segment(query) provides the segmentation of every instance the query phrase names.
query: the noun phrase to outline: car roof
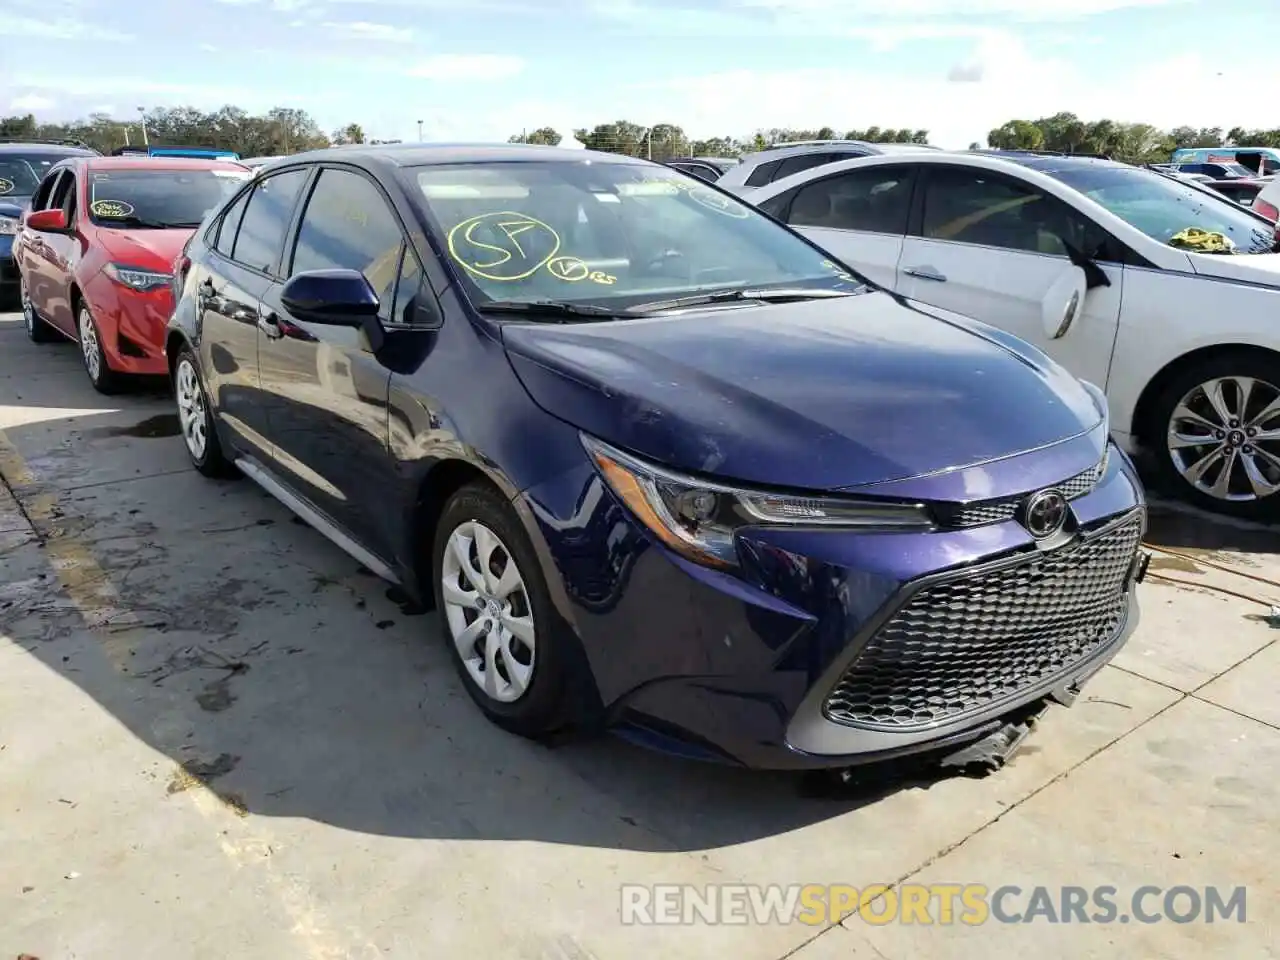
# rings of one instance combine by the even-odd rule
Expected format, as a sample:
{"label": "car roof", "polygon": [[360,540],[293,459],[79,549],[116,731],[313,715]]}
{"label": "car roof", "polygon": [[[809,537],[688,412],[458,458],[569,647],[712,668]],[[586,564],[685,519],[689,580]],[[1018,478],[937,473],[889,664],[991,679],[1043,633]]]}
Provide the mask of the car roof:
{"label": "car roof", "polygon": [[443,164],[501,162],[581,162],[588,159],[597,163],[648,163],[641,158],[597,151],[524,144],[481,143],[419,143],[360,145],[346,145],[301,153],[288,158],[288,162],[314,162],[326,160],[359,161],[377,161],[401,167],[410,167]]}
{"label": "car roof", "polygon": [[1014,153],[981,153],[980,155],[1005,160],[1049,174],[1061,171],[1100,169],[1135,169],[1129,164],[1108,159],[1065,155],[1059,156],[1049,156]]}
{"label": "car roof", "polygon": [[183,157],[157,157],[125,156],[95,157],[83,159],[79,165],[93,171],[126,170],[167,170],[171,171],[192,170],[247,170],[242,165],[234,161]]}
{"label": "car roof", "polygon": [[92,149],[37,141],[28,142],[20,141],[0,141],[0,153],[18,152],[30,156],[76,157],[95,157],[100,155]]}

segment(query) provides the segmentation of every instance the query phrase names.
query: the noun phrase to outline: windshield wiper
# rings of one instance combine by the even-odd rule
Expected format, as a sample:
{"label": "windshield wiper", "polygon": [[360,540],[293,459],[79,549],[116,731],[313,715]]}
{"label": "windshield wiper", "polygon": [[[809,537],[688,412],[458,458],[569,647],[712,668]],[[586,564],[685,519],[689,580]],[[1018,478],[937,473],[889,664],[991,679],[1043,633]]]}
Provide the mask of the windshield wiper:
{"label": "windshield wiper", "polygon": [[135,216],[102,218],[97,221],[104,226],[139,227],[143,228],[162,229],[173,228],[173,224]]}
{"label": "windshield wiper", "polygon": [[580,304],[567,301],[547,300],[535,301],[495,301],[477,306],[483,312],[523,314],[538,314],[565,319],[600,318],[617,318],[622,315],[616,310],[589,304]]}
{"label": "windshield wiper", "polygon": [[709,304],[754,300],[773,303],[794,302],[812,299],[840,298],[857,295],[868,288],[863,287],[850,291],[825,288],[797,288],[752,289],[746,288],[638,304],[627,309],[627,313],[646,313]]}

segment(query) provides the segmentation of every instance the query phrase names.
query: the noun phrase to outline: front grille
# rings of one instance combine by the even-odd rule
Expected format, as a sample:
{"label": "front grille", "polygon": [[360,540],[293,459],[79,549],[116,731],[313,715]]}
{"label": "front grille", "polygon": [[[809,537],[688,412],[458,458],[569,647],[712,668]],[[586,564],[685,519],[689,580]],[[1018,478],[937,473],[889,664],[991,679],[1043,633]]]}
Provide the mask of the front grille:
{"label": "front grille", "polygon": [[[1013,520],[1026,497],[1021,496],[959,506],[946,517],[946,525],[950,527],[970,527]],[[1107,471],[1108,458],[1106,454],[1097,465],[1066,480],[1055,487],[1070,501],[1091,492]]]}
{"label": "front grille", "polygon": [[826,698],[828,717],[840,723],[901,731],[938,724],[989,707],[1069,671],[1111,642],[1126,616],[1126,580],[1142,536],[1142,515],[1137,514],[1107,531],[1052,552],[1031,554],[1016,562],[971,572],[921,587],[874,634]]}

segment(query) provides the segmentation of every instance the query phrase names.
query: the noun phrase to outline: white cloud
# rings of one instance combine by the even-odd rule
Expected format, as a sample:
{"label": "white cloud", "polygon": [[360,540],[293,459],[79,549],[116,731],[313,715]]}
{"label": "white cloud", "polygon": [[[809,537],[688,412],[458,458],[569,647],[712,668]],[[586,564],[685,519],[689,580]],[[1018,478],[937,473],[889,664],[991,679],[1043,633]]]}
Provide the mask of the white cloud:
{"label": "white cloud", "polygon": [[117,42],[133,40],[132,36],[113,29],[99,26],[91,22],[63,17],[50,20],[43,20],[30,17],[0,17],[0,36],[34,37],[44,39],[71,40],[87,39],[104,42]]}
{"label": "white cloud", "polygon": [[57,105],[53,99],[40,95],[32,94],[13,98],[9,104],[9,108],[13,110],[33,112],[49,110]]}
{"label": "white cloud", "polygon": [[889,14],[894,18],[909,21],[920,18],[953,18],[1000,17],[1026,21],[1067,21],[1126,9],[1158,7],[1191,2],[1193,0],[896,0],[891,5],[879,0],[738,0],[730,5],[747,10],[763,10],[786,16],[837,17],[842,21],[882,18]]}
{"label": "white cloud", "polygon": [[443,81],[451,80],[471,83],[479,81],[497,81],[507,79],[520,73],[524,68],[524,61],[519,57],[507,55],[487,54],[466,55],[442,54],[423,60],[406,71],[408,76]]}
{"label": "white cloud", "polygon": [[[401,28],[390,25],[365,21],[345,22],[326,21],[321,24],[322,27],[341,35],[345,39],[400,43],[406,43],[413,41],[413,30],[406,28]],[[302,25],[299,20],[295,25]]]}
{"label": "white cloud", "polygon": [[199,49],[206,52],[216,52],[220,49],[215,45],[207,43],[199,43]]}

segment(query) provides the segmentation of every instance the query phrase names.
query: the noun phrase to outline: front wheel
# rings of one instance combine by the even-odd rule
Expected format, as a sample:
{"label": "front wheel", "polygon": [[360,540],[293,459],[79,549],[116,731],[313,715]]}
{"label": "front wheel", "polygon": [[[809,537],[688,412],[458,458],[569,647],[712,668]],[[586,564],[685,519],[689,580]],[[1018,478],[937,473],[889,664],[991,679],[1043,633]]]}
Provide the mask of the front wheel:
{"label": "front wheel", "polygon": [[1280,519],[1280,369],[1258,353],[1245,352],[1218,355],[1178,373],[1162,392],[1154,408],[1153,438],[1157,465],[1167,485],[1188,500],[1213,511],[1244,518],[1265,521]]}
{"label": "front wheel", "polygon": [[87,306],[82,303],[78,309],[77,326],[84,366],[91,383],[98,392],[107,395],[118,393],[122,385],[121,375],[110,369],[102,343],[100,331]]}
{"label": "front wheel", "polygon": [[40,344],[48,343],[59,339],[57,332],[42,319],[38,315],[31,300],[24,278],[20,277],[19,288],[21,308],[23,315],[25,329],[28,337],[32,342]]}
{"label": "front wheel", "polygon": [[444,636],[467,692],[491,721],[510,732],[537,740],[561,731],[572,722],[573,708],[585,691],[574,689],[572,662],[573,636],[556,612],[532,546],[512,509],[496,491],[484,484],[471,484],[456,492],[446,504],[435,533],[433,556],[434,591]]}
{"label": "front wheel", "polygon": [[182,436],[193,466],[203,475],[213,478],[230,478],[239,473],[226,456],[215,428],[212,414],[193,353],[189,347],[184,347],[179,354],[175,368],[174,390]]}

